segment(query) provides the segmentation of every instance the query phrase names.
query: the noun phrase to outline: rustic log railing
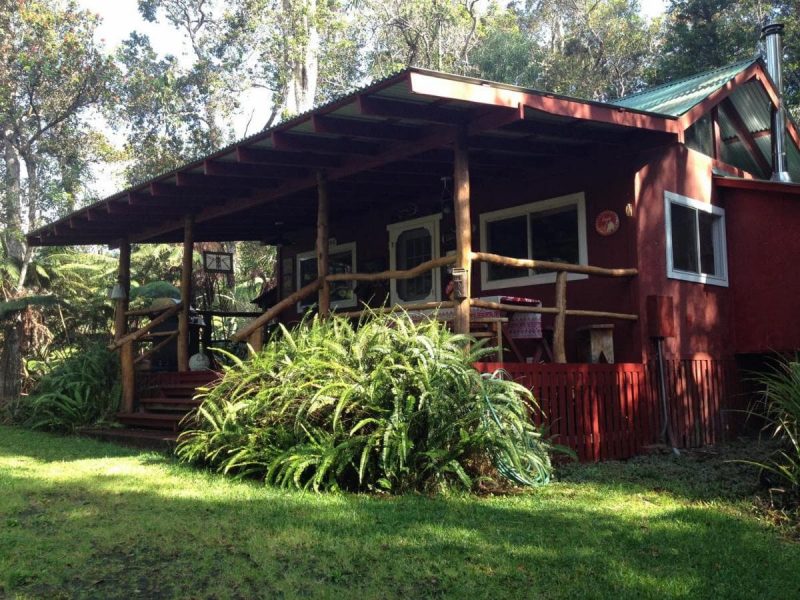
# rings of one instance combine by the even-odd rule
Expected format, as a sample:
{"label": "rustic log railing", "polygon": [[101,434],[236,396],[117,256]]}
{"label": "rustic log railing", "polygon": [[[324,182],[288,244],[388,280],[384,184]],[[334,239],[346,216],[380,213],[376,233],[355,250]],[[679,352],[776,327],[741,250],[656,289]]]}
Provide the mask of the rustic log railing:
{"label": "rustic log railing", "polygon": [[[556,272],[556,307],[521,306],[492,302],[476,298],[468,298],[468,306],[513,312],[524,312],[554,315],[553,350],[555,362],[566,363],[565,338],[565,322],[567,316],[591,317],[632,321],[638,320],[638,315],[629,313],[572,309],[567,309],[566,293],[567,275],[571,273],[605,277],[628,278],[638,275],[637,269],[627,268],[608,268],[559,262],[512,258],[484,252],[470,252],[470,262],[484,262],[522,269],[536,269]],[[307,298],[322,288],[324,283],[347,281],[373,281],[411,279],[437,268],[457,263],[455,256],[447,256],[424,262],[408,270],[391,270],[373,273],[339,273],[320,277],[276,304],[260,316],[243,327],[231,337],[233,341],[241,342],[246,340],[290,306]],[[383,313],[401,310],[427,310],[443,308],[457,308],[458,301],[445,301],[401,305],[338,313],[345,317],[359,318],[366,312]]]}
{"label": "rustic log railing", "polygon": [[[166,308],[154,311],[149,309],[127,310],[119,310],[116,319],[116,332],[114,341],[107,346],[110,351],[120,351],[120,364],[122,391],[122,399],[121,408],[122,412],[132,412],[135,399],[135,369],[136,365],[152,355],[178,337],[179,331],[174,331],[151,333],[153,328],[165,322],[181,310],[184,303],[180,302]],[[162,340],[140,356],[136,356],[134,343],[146,340],[153,341],[154,337],[163,337]],[[145,325],[128,333],[128,320],[132,317],[150,317],[150,321]]]}
{"label": "rustic log railing", "polygon": [[571,273],[595,276],[629,278],[637,275],[639,270],[631,268],[609,268],[531,259],[521,259],[481,252],[471,252],[471,259],[475,262],[485,262],[513,268],[543,270],[556,272],[555,293],[555,307],[521,307],[487,302],[477,299],[471,299],[471,305],[505,310],[511,312],[537,312],[555,315],[553,333],[553,358],[555,363],[566,363],[565,324],[567,315],[627,320],[634,321],[638,320],[638,315],[634,314],[586,310],[568,310],[566,296],[567,275]]}
{"label": "rustic log railing", "polygon": [[159,316],[153,316],[148,324],[131,332],[109,344],[108,348],[113,351],[118,349],[126,344],[136,342],[149,333],[151,329],[167,320],[178,312],[182,307],[182,303],[177,303],[172,306],[166,308],[159,311],[128,311],[125,316],[149,316],[157,314]]}

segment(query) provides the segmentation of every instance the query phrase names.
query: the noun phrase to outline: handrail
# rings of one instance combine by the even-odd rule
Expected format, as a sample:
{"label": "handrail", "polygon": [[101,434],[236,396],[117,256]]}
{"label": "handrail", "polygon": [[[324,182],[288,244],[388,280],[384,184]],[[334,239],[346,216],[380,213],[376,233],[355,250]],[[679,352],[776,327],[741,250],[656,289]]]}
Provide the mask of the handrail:
{"label": "handrail", "polygon": [[391,279],[411,279],[436,268],[453,264],[457,261],[455,256],[446,256],[424,262],[410,269],[404,270],[390,270],[373,273],[346,273],[332,274],[325,277],[328,282],[344,281],[377,281]]}
{"label": "handrail", "polygon": [[124,314],[129,317],[136,316],[148,316],[152,315],[159,314],[172,308],[172,306],[166,306],[166,307],[154,309],[149,308],[128,310]]}
{"label": "handrail", "polygon": [[638,275],[638,270],[634,268],[609,268],[541,260],[512,258],[490,253],[480,252],[472,252],[472,261],[487,262],[504,266],[531,269],[540,269],[550,271],[562,271],[570,273],[614,277],[632,277]]}
{"label": "handrail", "polygon": [[148,324],[141,328],[124,336],[108,345],[109,350],[114,351],[120,348],[126,344],[131,343],[136,341],[145,335],[154,327],[164,322],[180,310],[183,303],[178,303],[167,309],[158,316],[152,319]]}
{"label": "handrail", "polygon": [[[633,277],[638,275],[638,268],[608,268],[551,261],[513,258],[485,252],[470,252],[470,262],[486,262],[514,268],[556,271],[556,307],[522,306],[493,302],[475,298],[469,300],[470,306],[513,312],[555,314],[554,341],[555,354],[557,362],[565,362],[564,341],[564,321],[567,316],[578,316],[617,319],[632,321],[638,320],[638,315],[605,311],[566,309],[566,277],[569,273],[608,277]],[[446,256],[427,261],[406,270],[390,270],[373,273],[338,273],[319,278],[275,305],[260,316],[247,324],[234,334],[231,339],[238,342],[248,339],[250,335],[291,305],[305,298],[322,287],[323,282],[356,281],[377,281],[393,279],[410,279],[439,267],[455,264],[456,256]],[[401,310],[422,310],[456,306],[454,301],[446,301],[367,309],[379,314]],[[360,318],[366,310],[339,312],[342,317]]]}
{"label": "handrail", "polygon": [[307,285],[273,306],[260,316],[246,324],[230,337],[232,341],[241,342],[247,339],[254,331],[263,326],[291,305],[306,298],[321,287],[323,281],[333,282],[340,281],[376,281],[390,279],[411,279],[433,269],[455,263],[455,256],[446,256],[427,261],[407,270],[392,270],[373,273],[349,273],[333,274],[318,279]]}
{"label": "handrail", "polygon": [[[489,309],[507,312],[532,313],[547,314],[559,314],[559,309],[555,307],[529,306],[508,304],[489,301],[481,299],[473,298],[470,302],[472,306]],[[608,318],[633,321],[638,320],[638,316],[630,313],[621,313],[602,311],[567,309],[565,312],[567,316],[582,316],[591,317]]]}
{"label": "handrail", "polygon": [[557,314],[559,309],[551,307],[532,306],[514,305],[489,301],[473,297],[470,301],[471,306],[493,310],[509,312],[535,313],[546,314]]}
{"label": "handrail", "polygon": [[170,332],[169,336],[155,345],[151,348],[134,359],[134,364],[138,364],[151,356],[163,348],[168,344],[174,340],[178,335],[178,331],[177,330]]}
{"label": "handrail", "polygon": [[360,318],[365,313],[370,313],[381,314],[405,311],[435,310],[443,308],[452,308],[456,303],[452,301],[443,301],[441,302],[433,302],[417,303],[402,305],[396,305],[385,307],[372,308],[368,307],[364,309],[356,311],[338,312],[336,314],[343,317],[350,318]]}
{"label": "handrail", "polygon": [[256,330],[266,324],[291,305],[304,299],[319,289],[323,283],[323,278],[318,278],[279,302],[259,316],[246,324],[230,337],[233,342],[241,342],[247,339]]}

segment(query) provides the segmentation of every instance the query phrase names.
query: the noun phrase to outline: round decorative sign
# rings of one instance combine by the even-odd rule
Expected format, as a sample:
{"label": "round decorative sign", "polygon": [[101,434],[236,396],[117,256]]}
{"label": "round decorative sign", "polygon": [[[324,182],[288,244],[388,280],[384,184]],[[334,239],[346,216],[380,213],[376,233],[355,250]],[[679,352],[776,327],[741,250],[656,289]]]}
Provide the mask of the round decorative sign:
{"label": "round decorative sign", "polygon": [[605,210],[597,215],[595,222],[595,228],[598,234],[605,236],[609,236],[617,232],[619,228],[620,222],[618,214],[611,210]]}

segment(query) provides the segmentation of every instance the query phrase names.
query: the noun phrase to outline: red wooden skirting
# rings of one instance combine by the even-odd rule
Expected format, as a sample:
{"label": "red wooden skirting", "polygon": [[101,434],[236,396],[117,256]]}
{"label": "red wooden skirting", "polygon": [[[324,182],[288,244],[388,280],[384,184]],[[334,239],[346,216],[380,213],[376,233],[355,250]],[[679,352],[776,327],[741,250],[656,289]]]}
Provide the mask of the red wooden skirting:
{"label": "red wooden skirting", "polygon": [[[555,442],[573,448],[581,461],[593,461],[628,458],[640,453],[644,447],[660,441],[661,421],[655,365],[628,363],[610,365],[564,364],[481,363],[475,366],[484,373],[502,369],[513,379],[532,390],[540,407],[533,416],[535,423],[546,425]],[[741,407],[741,399],[738,393],[738,375],[734,361],[710,360],[673,360],[666,363],[666,378],[671,424],[679,447],[696,447],[716,443],[733,434],[736,414],[727,412]]]}

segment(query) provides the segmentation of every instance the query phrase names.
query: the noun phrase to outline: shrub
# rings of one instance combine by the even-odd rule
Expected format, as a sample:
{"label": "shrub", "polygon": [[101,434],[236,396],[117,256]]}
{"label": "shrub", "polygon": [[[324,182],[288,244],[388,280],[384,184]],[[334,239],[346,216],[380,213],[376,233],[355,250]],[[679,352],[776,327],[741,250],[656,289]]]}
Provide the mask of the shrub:
{"label": "shrub", "polygon": [[535,401],[528,389],[496,376],[481,375],[471,365],[488,351],[466,336],[451,333],[433,319],[415,325],[405,313],[367,318],[356,326],[342,317],[306,322],[293,333],[282,327],[260,353],[225,369],[221,382],[200,394],[203,401],[194,418],[194,427],[179,438],[178,454],[183,460],[206,464],[224,473],[262,477],[269,483],[287,487],[320,489],[381,490],[392,492],[444,490],[453,487],[463,489],[506,483],[507,478],[528,485],[546,482],[551,474],[550,447],[528,417]]}
{"label": "shrub", "polygon": [[30,396],[21,398],[16,419],[25,426],[35,429],[70,432],[79,427],[88,426],[101,422],[117,409],[120,396],[120,392],[117,355],[108,351],[102,342],[93,342],[70,353],[62,352],[60,356],[53,357],[52,363],[41,377]]}
{"label": "shrub", "polygon": [[782,448],[777,451],[770,463],[759,465],[778,475],[796,491],[800,489],[800,361],[780,358],[774,361],[772,367],[769,371],[757,374],[754,379],[763,389],[763,395],[756,410],[768,421],[766,427],[774,437],[780,440]]}

